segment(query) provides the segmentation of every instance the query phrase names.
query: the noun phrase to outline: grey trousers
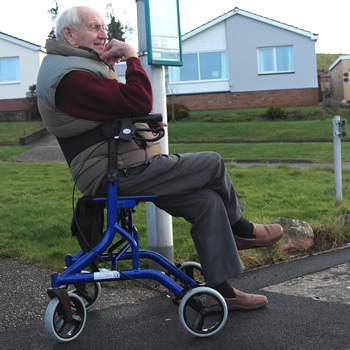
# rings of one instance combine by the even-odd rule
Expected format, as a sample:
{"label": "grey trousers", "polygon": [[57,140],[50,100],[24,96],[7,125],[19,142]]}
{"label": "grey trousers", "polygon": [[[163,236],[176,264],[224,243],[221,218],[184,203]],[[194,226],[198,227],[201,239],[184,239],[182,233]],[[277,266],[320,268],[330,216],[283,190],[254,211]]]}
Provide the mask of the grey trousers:
{"label": "grey trousers", "polygon": [[208,286],[215,286],[242,272],[243,268],[231,229],[231,225],[237,222],[242,215],[243,207],[237,195],[229,175],[226,170],[224,162],[220,155],[214,152],[197,152],[184,154],[162,155],[155,157],[147,168],[138,174],[137,168],[131,170],[127,177],[123,172],[119,172],[119,194],[124,195],[131,195],[154,194],[158,196],[154,204],[174,217],[182,217],[191,223],[191,233],[202,268],[204,277]]}

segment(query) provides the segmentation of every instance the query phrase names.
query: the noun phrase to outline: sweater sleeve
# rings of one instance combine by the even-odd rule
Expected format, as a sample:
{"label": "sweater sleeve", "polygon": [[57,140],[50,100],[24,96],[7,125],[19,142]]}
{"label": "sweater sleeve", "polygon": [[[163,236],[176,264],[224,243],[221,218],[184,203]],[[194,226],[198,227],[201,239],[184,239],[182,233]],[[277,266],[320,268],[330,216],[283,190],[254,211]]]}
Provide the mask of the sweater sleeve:
{"label": "sweater sleeve", "polygon": [[99,121],[111,120],[116,118],[141,116],[149,114],[152,109],[152,90],[151,85],[146,73],[143,68],[139,59],[135,57],[131,57],[127,61],[126,80],[125,84],[112,79],[97,76],[91,73],[83,71],[73,71],[69,73],[62,79],[57,88],[56,93],[56,106],[67,114],[80,118]]}

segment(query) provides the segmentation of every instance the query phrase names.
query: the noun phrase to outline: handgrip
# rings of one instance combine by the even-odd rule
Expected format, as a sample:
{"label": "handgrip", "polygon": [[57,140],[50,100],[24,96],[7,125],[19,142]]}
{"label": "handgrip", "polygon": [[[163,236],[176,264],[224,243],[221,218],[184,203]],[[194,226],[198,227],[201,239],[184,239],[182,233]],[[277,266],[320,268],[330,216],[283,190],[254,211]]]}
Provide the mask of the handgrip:
{"label": "handgrip", "polygon": [[153,113],[155,114],[150,114],[146,116],[138,117],[131,118],[132,122],[135,123],[139,122],[140,123],[148,123],[150,127],[151,128],[155,129],[158,127],[158,123],[162,121],[162,114],[158,113]]}

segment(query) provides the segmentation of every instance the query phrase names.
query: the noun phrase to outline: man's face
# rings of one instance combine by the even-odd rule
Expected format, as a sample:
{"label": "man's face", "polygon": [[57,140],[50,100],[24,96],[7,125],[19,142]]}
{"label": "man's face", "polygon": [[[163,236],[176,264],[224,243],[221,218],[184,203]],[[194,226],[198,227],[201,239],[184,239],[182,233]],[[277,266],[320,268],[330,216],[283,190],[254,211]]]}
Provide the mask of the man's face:
{"label": "man's face", "polygon": [[71,44],[91,48],[97,52],[100,56],[104,53],[107,37],[105,29],[105,24],[100,14],[94,10],[89,8],[79,8],[78,13],[81,24],[77,31],[70,31],[68,41]]}

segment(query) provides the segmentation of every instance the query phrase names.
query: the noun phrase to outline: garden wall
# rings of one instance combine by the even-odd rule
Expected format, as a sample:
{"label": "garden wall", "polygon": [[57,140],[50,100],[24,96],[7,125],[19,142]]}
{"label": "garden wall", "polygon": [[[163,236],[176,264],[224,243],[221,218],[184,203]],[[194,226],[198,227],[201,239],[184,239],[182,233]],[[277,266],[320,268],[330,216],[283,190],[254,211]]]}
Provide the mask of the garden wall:
{"label": "garden wall", "polygon": [[168,103],[181,104],[192,110],[222,109],[223,108],[240,108],[263,107],[267,107],[276,105],[281,106],[297,106],[318,105],[319,101],[317,88],[311,88],[307,89],[274,90],[266,91],[238,92],[211,93],[180,95],[172,95],[168,96]]}

